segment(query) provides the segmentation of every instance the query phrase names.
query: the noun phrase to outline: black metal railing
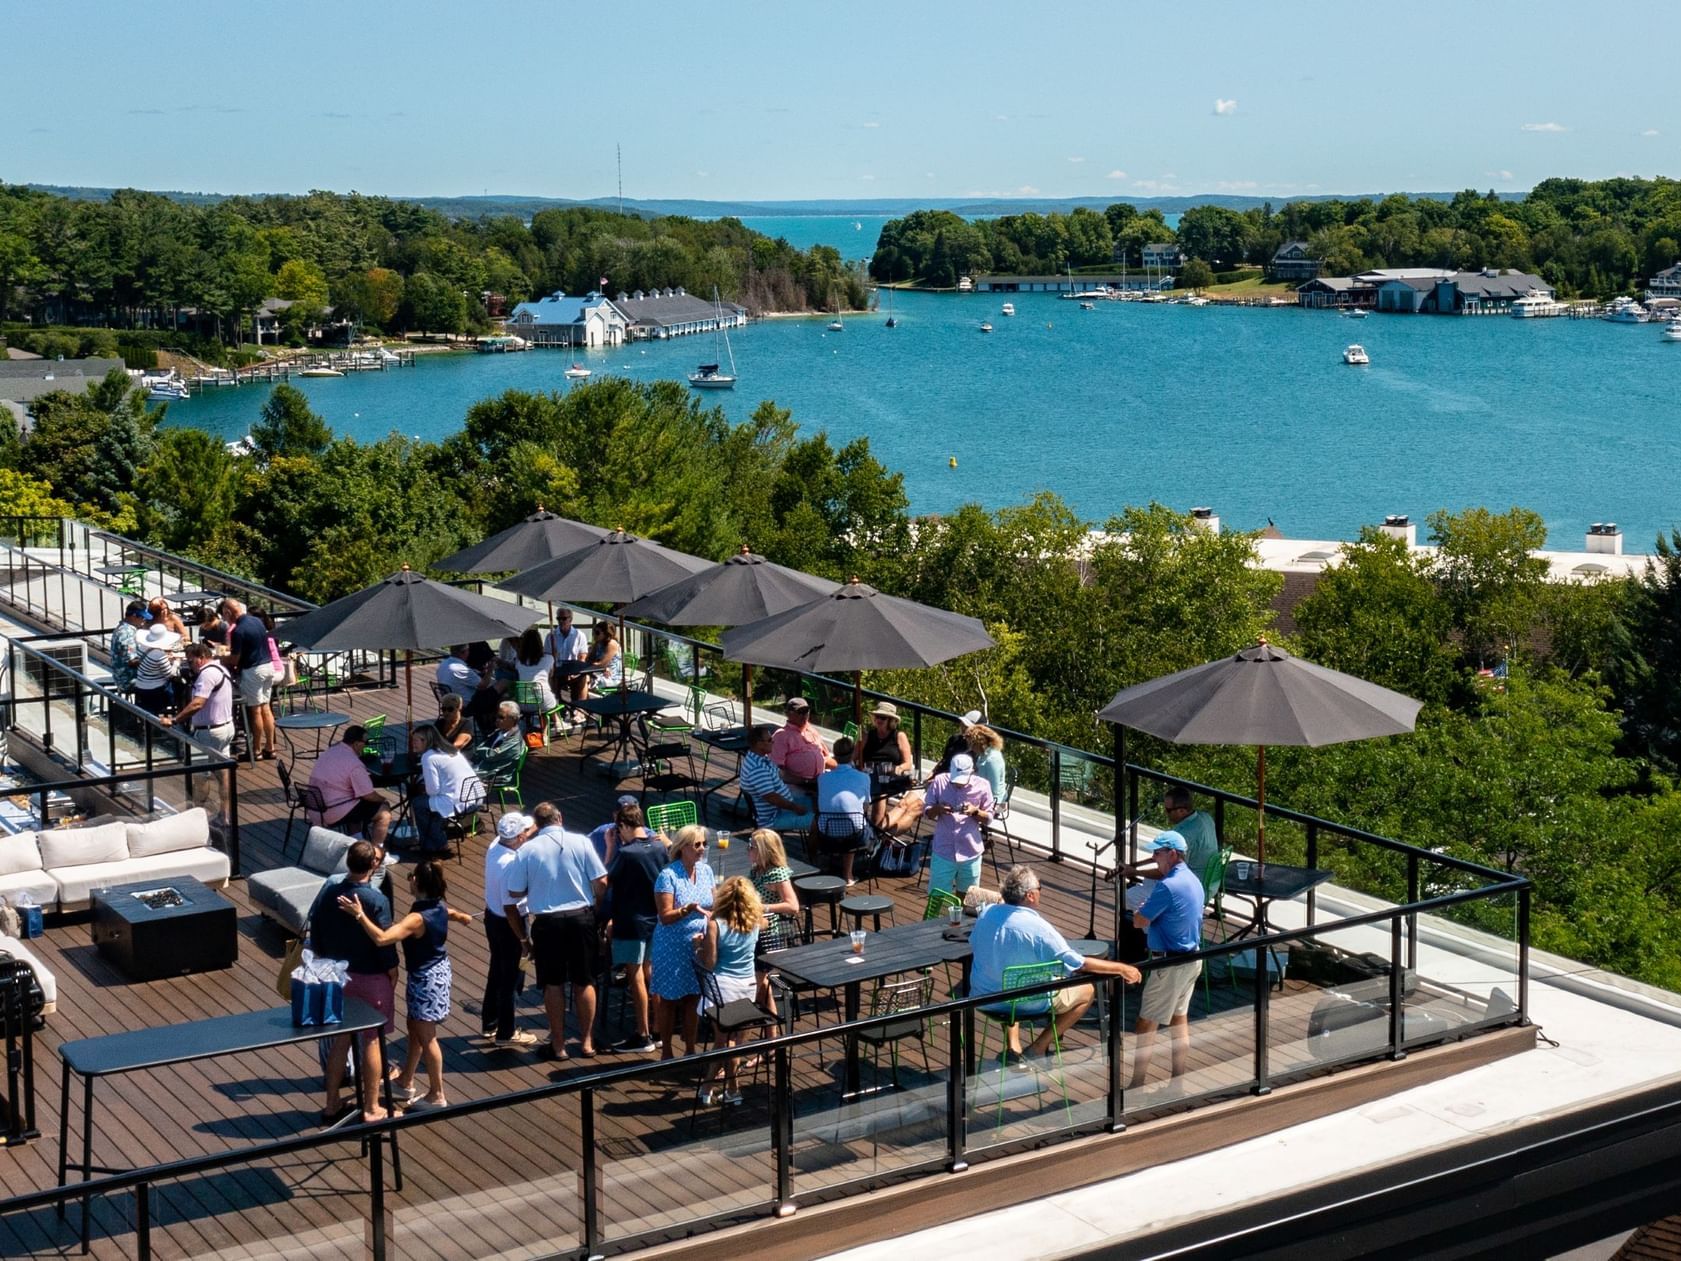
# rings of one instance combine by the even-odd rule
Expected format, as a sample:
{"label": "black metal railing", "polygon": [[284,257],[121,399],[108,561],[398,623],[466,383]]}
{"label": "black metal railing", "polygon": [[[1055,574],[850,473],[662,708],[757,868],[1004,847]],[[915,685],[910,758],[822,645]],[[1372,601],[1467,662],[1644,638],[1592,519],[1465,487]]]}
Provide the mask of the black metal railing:
{"label": "black metal railing", "polygon": [[[364,1235],[369,1256],[384,1261],[389,1235],[384,1143],[369,1140],[496,1113],[505,1133],[543,1132],[535,1110],[556,1100],[576,1100],[581,1167],[556,1173],[557,1185],[582,1185],[582,1202],[572,1255],[594,1258],[606,1247],[621,1250],[747,1217],[782,1215],[798,1203],[830,1199],[891,1182],[961,1171],[974,1161],[1127,1127],[1130,1120],[1165,1106],[1147,1095],[1129,1100],[1124,986],[1118,977],[1098,977],[1103,1011],[1092,1045],[1096,1067],[1060,1068],[1064,1093],[1071,1075],[1100,1087],[1075,1103],[1037,1098],[1029,1116],[1015,1115],[1006,1134],[1001,1112],[1008,1102],[1001,1079],[996,1096],[987,1093],[993,1067],[977,1060],[977,1013],[1008,1000],[1049,994],[1093,979],[1078,975],[1006,993],[957,998],[918,1009],[916,1015],[941,1050],[941,1063],[915,1097],[938,1118],[942,1133],[937,1152],[925,1131],[889,1153],[904,1158],[885,1171],[873,1155],[866,1173],[803,1172],[795,1158],[802,1139],[827,1128],[822,1099],[835,1091],[833,1082],[814,1090],[796,1086],[795,1058],[906,1022],[903,1011],[768,1038],[749,1047],[770,1065],[769,1104],[758,1138],[770,1151],[762,1199],[735,1200],[725,1212],[703,1203],[660,1209],[666,1225],[616,1230],[603,1193],[604,1149],[595,1139],[603,1101],[634,1085],[669,1081],[675,1065],[648,1061],[353,1128],[273,1140],[222,1153],[202,1155],[0,1200],[0,1218],[132,1192],[135,1196],[133,1253],[144,1261],[153,1255],[153,1196],[160,1184],[355,1143],[368,1164]],[[1477,1004],[1467,1002],[1462,1019],[1409,1036],[1407,995],[1426,984],[1408,964],[1407,922],[1487,899],[1516,899],[1514,966],[1526,978],[1529,883],[1509,877],[1496,884],[1338,920],[1205,947],[1196,956],[1206,968],[1251,950],[1258,961],[1245,1000],[1253,1016],[1252,1045],[1239,1047],[1248,1071],[1234,1077],[1236,1057],[1224,1062],[1219,1084],[1175,1096],[1175,1110],[1245,1094],[1259,1094],[1351,1064],[1401,1058],[1419,1048],[1524,1023],[1523,1001],[1500,1003],[1497,986]],[[1361,933],[1389,944],[1370,1023],[1380,1027],[1352,1050],[1318,1049],[1305,1066],[1300,1054],[1275,1058],[1269,1009],[1272,981],[1261,952],[1311,946],[1327,935]],[[714,1049],[680,1061],[696,1080],[744,1050]],[[878,1148],[896,1143],[893,1109],[884,1109],[867,1132]],[[668,1162],[690,1149],[715,1159],[714,1144],[691,1136],[688,1147],[661,1146],[652,1152]],[[1450,985],[1437,988],[1435,1000],[1453,1005],[1457,991]],[[531,1176],[510,1156],[509,1183]],[[886,1094],[897,1109],[910,1096]]]}

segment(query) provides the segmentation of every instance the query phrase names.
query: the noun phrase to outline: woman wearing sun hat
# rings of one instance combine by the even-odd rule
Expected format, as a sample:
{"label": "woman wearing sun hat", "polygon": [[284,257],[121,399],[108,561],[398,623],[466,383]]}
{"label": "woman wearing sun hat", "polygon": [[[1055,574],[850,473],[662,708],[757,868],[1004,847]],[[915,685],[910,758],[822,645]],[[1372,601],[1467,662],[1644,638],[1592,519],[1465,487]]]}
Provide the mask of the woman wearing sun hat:
{"label": "woman wearing sun hat", "polygon": [[137,645],[141,655],[134,682],[136,704],[148,713],[157,716],[173,711],[178,705],[177,687],[181,658],[182,636],[163,623],[154,621],[137,635]]}

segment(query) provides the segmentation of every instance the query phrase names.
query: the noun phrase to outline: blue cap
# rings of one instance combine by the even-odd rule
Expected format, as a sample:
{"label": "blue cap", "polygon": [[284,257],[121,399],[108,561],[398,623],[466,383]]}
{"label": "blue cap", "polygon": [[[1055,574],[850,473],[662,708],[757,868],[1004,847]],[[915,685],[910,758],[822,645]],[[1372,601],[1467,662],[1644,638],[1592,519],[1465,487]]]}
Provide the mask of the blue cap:
{"label": "blue cap", "polygon": [[1176,831],[1168,830],[1159,833],[1150,843],[1150,849],[1152,853],[1161,850],[1170,849],[1182,854],[1187,853],[1187,845],[1185,839]]}

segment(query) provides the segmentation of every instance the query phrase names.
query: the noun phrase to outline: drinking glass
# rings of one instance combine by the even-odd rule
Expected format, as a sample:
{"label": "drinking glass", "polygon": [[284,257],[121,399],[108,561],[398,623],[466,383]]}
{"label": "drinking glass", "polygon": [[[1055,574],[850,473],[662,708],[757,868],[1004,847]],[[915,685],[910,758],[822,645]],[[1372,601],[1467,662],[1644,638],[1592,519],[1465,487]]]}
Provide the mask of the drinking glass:
{"label": "drinking glass", "polygon": [[1250,868],[1251,866],[1249,862],[1239,862],[1236,866],[1236,874],[1240,880],[1247,880],[1250,875]]}
{"label": "drinking glass", "polygon": [[730,847],[731,839],[730,835],[726,832],[719,832],[716,837],[716,845],[719,850],[726,850]]}
{"label": "drinking glass", "polygon": [[855,929],[850,932],[849,936],[852,953],[857,956],[861,956],[864,952],[864,945],[866,934],[863,929]]}
{"label": "drinking glass", "polygon": [[963,912],[961,905],[949,905],[947,908],[947,921],[949,925],[955,926],[961,923]]}

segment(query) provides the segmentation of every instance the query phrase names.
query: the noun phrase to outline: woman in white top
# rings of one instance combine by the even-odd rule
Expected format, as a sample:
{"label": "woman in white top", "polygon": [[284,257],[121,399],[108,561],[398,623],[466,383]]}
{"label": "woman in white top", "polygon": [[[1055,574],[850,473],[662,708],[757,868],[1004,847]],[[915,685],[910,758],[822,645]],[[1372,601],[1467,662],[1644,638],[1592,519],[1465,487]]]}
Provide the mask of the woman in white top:
{"label": "woman in white top", "polygon": [[141,655],[134,682],[136,703],[149,714],[158,715],[172,711],[177,705],[176,686],[180,669],[182,637],[162,622],[154,622],[136,638]]}
{"label": "woman in white top", "polygon": [[[555,658],[546,651],[542,637],[534,626],[526,630],[519,639],[517,652],[516,669],[518,681],[535,684],[538,699],[535,714],[526,712],[528,719],[547,713],[556,706],[550,678],[555,662]],[[521,704],[523,709],[530,711],[533,707]]]}
{"label": "woman in white top", "polygon": [[615,629],[612,623],[602,620],[594,623],[592,644],[585,658],[589,664],[601,667],[601,672],[586,690],[586,694],[595,687],[606,688],[617,688],[623,683],[623,660]]}
{"label": "woman in white top", "polygon": [[425,724],[415,728],[410,741],[411,754],[419,755],[421,787],[412,797],[413,816],[420,852],[435,852],[449,849],[445,821],[461,813],[465,803],[484,801],[484,789],[470,761],[445,738],[435,725]]}

